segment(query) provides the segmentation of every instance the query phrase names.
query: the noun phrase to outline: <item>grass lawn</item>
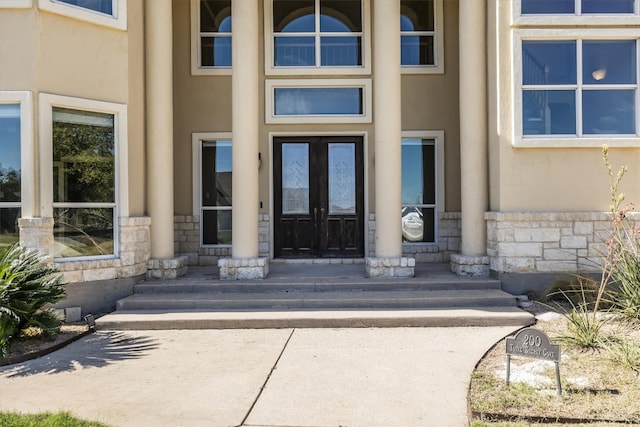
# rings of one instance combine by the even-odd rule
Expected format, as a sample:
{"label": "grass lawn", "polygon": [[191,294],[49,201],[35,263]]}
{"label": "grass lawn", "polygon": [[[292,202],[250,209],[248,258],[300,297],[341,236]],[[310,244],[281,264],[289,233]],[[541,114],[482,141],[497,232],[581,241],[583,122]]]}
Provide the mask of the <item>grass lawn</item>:
{"label": "grass lawn", "polygon": [[33,414],[25,414],[10,412],[0,412],[0,427],[108,427],[108,425],[99,422],[83,420],[75,417],[68,412],[63,412],[51,413],[49,412]]}

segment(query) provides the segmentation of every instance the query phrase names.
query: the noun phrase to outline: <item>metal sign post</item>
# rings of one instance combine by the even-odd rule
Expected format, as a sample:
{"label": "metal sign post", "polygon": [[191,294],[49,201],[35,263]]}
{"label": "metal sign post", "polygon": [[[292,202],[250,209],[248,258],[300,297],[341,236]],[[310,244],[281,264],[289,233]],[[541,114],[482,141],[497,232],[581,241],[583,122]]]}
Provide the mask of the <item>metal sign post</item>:
{"label": "metal sign post", "polygon": [[531,328],[526,328],[521,330],[512,338],[506,338],[507,367],[506,372],[506,384],[509,385],[510,379],[510,369],[511,359],[512,355],[552,361],[555,363],[556,380],[558,395],[562,395],[559,366],[560,356],[560,345],[552,344],[549,338],[544,332]]}

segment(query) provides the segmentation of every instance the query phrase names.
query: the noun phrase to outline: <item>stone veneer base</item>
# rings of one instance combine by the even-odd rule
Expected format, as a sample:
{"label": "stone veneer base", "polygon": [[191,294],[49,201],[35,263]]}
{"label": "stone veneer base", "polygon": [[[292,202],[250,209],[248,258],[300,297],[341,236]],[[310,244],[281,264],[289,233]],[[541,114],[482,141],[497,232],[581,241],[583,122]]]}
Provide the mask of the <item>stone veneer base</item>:
{"label": "stone veneer base", "polygon": [[258,258],[222,258],[218,260],[218,264],[220,277],[221,280],[250,280],[263,279],[267,277],[269,273],[269,259],[265,257]]}
{"label": "stone veneer base", "polygon": [[468,256],[457,254],[452,254],[450,263],[451,271],[460,276],[485,277],[490,277],[490,258],[487,256]]}
{"label": "stone veneer base", "polygon": [[152,279],[174,279],[183,275],[186,274],[188,267],[188,258],[185,256],[178,256],[180,257],[161,259],[149,259],[148,265],[147,278]]}
{"label": "stone veneer base", "polygon": [[415,264],[415,259],[407,257],[376,258],[370,257],[366,259],[366,273],[368,277],[396,277],[401,278],[414,276]]}

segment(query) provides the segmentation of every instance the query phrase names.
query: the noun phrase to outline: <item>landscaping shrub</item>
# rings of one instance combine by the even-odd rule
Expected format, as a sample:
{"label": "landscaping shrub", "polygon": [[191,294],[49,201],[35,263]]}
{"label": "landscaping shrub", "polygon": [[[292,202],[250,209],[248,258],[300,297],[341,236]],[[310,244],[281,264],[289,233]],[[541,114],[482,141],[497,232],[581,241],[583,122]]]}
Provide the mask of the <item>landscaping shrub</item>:
{"label": "landscaping shrub", "polygon": [[39,327],[45,335],[57,333],[61,323],[48,306],[64,298],[65,293],[62,276],[58,275],[56,266],[52,263],[47,263],[45,258],[36,251],[29,251],[15,244],[0,251],[0,356],[6,355],[12,340],[16,338],[22,330],[28,327]]}

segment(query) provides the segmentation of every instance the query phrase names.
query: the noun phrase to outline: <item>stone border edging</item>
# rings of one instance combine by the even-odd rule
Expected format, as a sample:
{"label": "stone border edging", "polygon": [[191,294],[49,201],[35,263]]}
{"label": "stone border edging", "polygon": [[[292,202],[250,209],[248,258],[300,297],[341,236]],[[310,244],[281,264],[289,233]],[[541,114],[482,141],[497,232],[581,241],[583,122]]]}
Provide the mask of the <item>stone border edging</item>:
{"label": "stone border edging", "polygon": [[94,332],[96,330],[91,328],[86,331],[74,336],[73,337],[54,345],[45,349],[17,356],[0,358],[0,366],[5,366],[20,363],[38,358],[44,356],[62,348],[69,344]]}

